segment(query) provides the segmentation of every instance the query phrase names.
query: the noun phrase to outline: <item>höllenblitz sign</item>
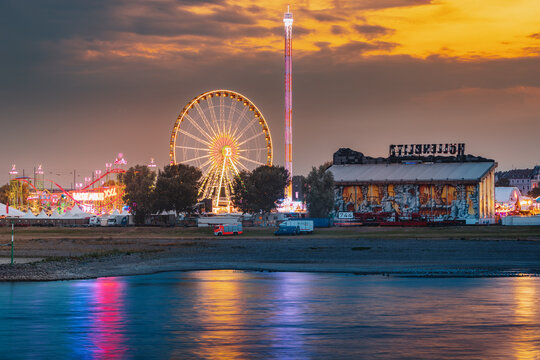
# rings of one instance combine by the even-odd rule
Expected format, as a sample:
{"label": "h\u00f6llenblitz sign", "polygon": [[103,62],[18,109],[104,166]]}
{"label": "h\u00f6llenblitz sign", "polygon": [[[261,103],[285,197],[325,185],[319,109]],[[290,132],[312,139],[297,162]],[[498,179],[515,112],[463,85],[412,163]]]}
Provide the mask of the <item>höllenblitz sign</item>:
{"label": "h\u00f6llenblitz sign", "polygon": [[415,144],[393,145],[389,145],[389,155],[392,157],[421,156],[438,155],[442,155],[461,156],[465,155],[465,143],[452,143],[450,144]]}

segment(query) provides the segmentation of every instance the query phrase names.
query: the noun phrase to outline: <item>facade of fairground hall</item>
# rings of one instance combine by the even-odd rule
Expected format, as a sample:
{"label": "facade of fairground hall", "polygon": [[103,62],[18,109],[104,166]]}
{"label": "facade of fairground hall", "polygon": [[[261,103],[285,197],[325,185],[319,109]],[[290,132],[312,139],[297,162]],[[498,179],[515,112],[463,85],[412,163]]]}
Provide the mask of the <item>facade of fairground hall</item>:
{"label": "facade of fairground hall", "polygon": [[472,224],[495,222],[495,206],[494,173],[497,165],[494,160],[464,154],[464,144],[433,144],[423,145],[413,144],[411,145],[390,145],[389,157],[383,158],[368,157],[359,152],[343,148],[334,153],[333,164],[328,170],[333,173],[335,182],[335,209],[338,214],[346,212],[350,217],[361,218],[367,214],[382,217],[386,221],[399,221],[423,218],[431,222],[450,221]]}

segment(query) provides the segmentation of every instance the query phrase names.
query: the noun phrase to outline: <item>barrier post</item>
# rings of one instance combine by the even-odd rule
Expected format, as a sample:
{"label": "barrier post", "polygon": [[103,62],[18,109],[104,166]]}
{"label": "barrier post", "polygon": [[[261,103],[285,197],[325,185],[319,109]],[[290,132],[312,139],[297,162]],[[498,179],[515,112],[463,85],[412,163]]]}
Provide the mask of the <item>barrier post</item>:
{"label": "barrier post", "polygon": [[13,255],[14,239],[14,224],[12,221],[12,225],[11,248],[11,265],[13,265]]}

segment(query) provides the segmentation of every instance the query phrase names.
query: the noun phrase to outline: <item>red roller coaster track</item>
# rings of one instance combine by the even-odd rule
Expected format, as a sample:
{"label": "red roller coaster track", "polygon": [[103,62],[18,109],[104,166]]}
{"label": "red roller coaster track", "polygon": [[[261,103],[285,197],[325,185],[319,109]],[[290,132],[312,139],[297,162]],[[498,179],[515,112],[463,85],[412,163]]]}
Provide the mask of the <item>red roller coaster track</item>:
{"label": "red roller coaster track", "polygon": [[[78,192],[83,192],[89,190],[91,186],[98,182],[104,178],[111,174],[125,173],[125,170],[117,168],[110,170],[83,188],[79,189]],[[64,194],[68,197],[74,202],[80,206],[81,202],[73,198],[69,191],[65,190],[62,186],[53,181],[48,179],[43,180],[46,181],[56,186]],[[26,177],[18,177],[13,179],[25,183],[32,187],[36,192],[40,192],[39,191],[30,180],[32,178]],[[104,204],[105,207],[114,201],[114,199]],[[119,196],[123,195],[124,191],[117,195]]]}

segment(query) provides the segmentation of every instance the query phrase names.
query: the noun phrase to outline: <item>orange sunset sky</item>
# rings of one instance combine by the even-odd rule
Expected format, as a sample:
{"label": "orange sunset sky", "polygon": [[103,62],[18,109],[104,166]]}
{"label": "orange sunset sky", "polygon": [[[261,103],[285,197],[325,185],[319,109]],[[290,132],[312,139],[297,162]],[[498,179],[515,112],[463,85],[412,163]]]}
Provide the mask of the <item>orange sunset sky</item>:
{"label": "orange sunset sky", "polygon": [[536,0],[362,0],[276,1],[174,0],[21,1],[7,0],[0,5],[6,20],[0,25],[2,42],[0,98],[0,118],[2,125],[2,151],[0,155],[0,182],[6,181],[12,162],[29,172],[41,163],[52,179],[75,168],[83,174],[102,167],[122,151],[130,164],[147,163],[152,156],[161,166],[168,162],[168,140],[178,112],[193,98],[204,91],[221,88],[235,90],[249,97],[262,111],[273,135],[275,164],[283,164],[283,14],[289,3],[294,16],[293,41],[293,157],[295,174],[306,174],[312,166],[328,161],[339,147],[348,147],[372,156],[386,156],[391,143],[466,142],[468,153],[497,160],[500,170],[540,165],[540,2]]}

